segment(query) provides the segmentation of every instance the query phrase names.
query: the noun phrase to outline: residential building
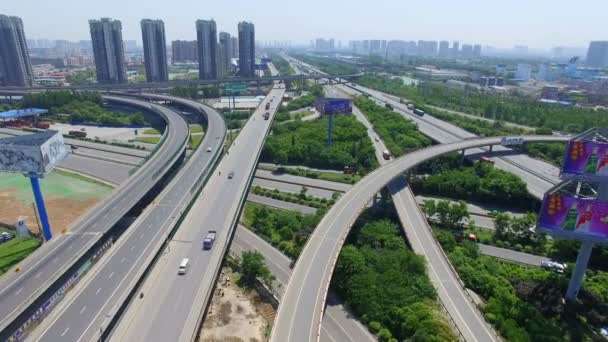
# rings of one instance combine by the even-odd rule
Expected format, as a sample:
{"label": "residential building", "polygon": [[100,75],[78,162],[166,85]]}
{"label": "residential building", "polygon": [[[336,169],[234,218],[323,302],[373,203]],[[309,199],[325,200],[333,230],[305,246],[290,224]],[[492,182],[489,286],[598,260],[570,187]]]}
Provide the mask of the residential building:
{"label": "residential building", "polygon": [[608,41],[591,41],[587,53],[586,62],[587,66],[598,68],[603,68],[608,67]]}
{"label": "residential building", "polygon": [[481,57],[481,54],[482,48],[480,44],[475,44],[473,47],[473,56],[476,57]]}
{"label": "residential building", "polygon": [[198,62],[198,52],[197,41],[186,41],[178,40],[172,42],[172,63],[177,63]]}
{"label": "residential building", "polygon": [[120,21],[107,18],[102,18],[99,20],[89,20],[96,71],[97,79],[99,83],[109,84],[122,83],[126,83],[127,79],[124,58],[124,46],[122,36],[122,26]]}
{"label": "residential building", "polygon": [[463,44],[462,47],[461,53],[460,53],[463,58],[469,58],[473,57],[473,46],[470,44]]}
{"label": "residential building", "polygon": [[439,51],[438,53],[439,57],[449,57],[450,53],[449,42],[447,41],[441,41],[439,44]]}
{"label": "residential building", "polygon": [[148,82],[164,82],[168,81],[168,70],[164,23],[160,20],[143,19],[141,22],[143,47],[144,49],[144,59],[146,74],[146,78]]}
{"label": "residential building", "polygon": [[217,78],[217,30],[215,20],[197,20],[196,22],[198,50],[199,70],[199,79],[205,80]]}
{"label": "residential building", "polygon": [[515,75],[515,79],[520,81],[524,81],[525,82],[530,80],[531,74],[531,65],[529,64],[525,64],[521,63],[517,65],[517,69]]}
{"label": "residential building", "polygon": [[231,51],[232,53],[231,57],[234,58],[238,58],[239,56],[239,42],[238,37],[231,37]]}
{"label": "residential building", "polygon": [[223,68],[224,74],[230,70],[231,64],[232,54],[233,56],[232,47],[232,42],[231,35],[226,32],[219,32],[219,41],[218,50],[222,50],[221,55],[222,59],[220,60]]}
{"label": "residential building", "polygon": [[461,54],[460,53],[459,41],[453,41],[452,46],[452,48],[451,53],[452,57],[457,57]]}
{"label": "residential building", "polygon": [[23,22],[19,17],[0,15],[0,85],[7,86],[11,86],[32,87],[34,79],[27,42],[25,36]]}
{"label": "residential building", "polygon": [[255,28],[253,23],[247,22],[241,22],[238,24],[239,50],[239,74],[243,77],[253,77],[255,74]]}

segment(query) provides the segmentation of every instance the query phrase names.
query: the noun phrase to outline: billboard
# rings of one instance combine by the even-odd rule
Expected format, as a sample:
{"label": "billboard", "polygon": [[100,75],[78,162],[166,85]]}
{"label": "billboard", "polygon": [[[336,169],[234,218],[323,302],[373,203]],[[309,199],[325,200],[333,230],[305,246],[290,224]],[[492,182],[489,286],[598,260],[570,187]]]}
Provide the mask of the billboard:
{"label": "billboard", "polygon": [[608,176],[608,144],[589,140],[573,140],[568,143],[565,159],[562,170],[562,173],[578,175],[587,175]]}
{"label": "billboard", "polygon": [[318,98],[315,102],[315,106],[318,111],[323,115],[346,114],[352,114],[352,99],[334,98]]}
{"label": "billboard", "polygon": [[538,220],[538,228],[547,233],[564,237],[582,239],[580,240],[597,239],[604,239],[608,238],[608,202],[596,199],[592,199],[578,198],[571,195],[556,193],[549,193],[544,196],[542,208]]}
{"label": "billboard", "polygon": [[29,174],[42,175],[52,169],[55,164],[63,159],[67,156],[67,150],[63,141],[63,137],[60,132],[48,130],[45,132],[0,139],[0,172],[16,172]]}

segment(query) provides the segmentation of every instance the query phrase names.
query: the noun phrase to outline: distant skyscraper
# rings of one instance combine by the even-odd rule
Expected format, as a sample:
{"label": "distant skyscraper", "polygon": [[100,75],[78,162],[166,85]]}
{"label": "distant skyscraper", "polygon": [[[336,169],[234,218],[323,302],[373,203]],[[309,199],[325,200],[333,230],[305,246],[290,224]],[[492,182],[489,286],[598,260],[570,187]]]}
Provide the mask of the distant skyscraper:
{"label": "distant skyscraper", "polygon": [[530,64],[518,64],[515,76],[516,79],[522,81],[529,81],[531,76],[531,68]]}
{"label": "distant skyscraper", "polygon": [[168,81],[168,75],[167,58],[165,36],[164,24],[162,20],[143,19],[141,22],[143,46],[144,48],[144,57],[146,73],[147,82],[164,82]]}
{"label": "distant skyscraper", "polygon": [[219,49],[223,50],[221,53],[222,57],[221,62],[223,66],[225,72],[229,71],[231,66],[232,50],[232,42],[231,35],[226,32],[219,32]]}
{"label": "distant skyscraper", "polygon": [[110,84],[115,83],[127,83],[126,70],[124,60],[124,48],[122,36],[122,27],[120,21],[107,18],[103,18],[99,20],[89,20],[97,77],[98,82]]}
{"label": "distant skyscraper", "polygon": [[198,61],[198,52],[197,41],[184,41],[178,40],[172,42],[172,63],[194,62]]}
{"label": "distant skyscraper", "polygon": [[592,41],[589,46],[587,54],[586,61],[587,65],[591,67],[602,68],[608,67],[608,41]]}
{"label": "distant skyscraper", "polygon": [[458,57],[460,53],[459,41],[453,41],[453,43],[451,53],[452,57]]}
{"label": "distant skyscraper", "polygon": [[238,37],[231,37],[231,46],[232,58],[238,58],[239,56],[239,42]]}
{"label": "distant skyscraper", "polygon": [[0,84],[6,86],[23,86],[32,87],[34,78],[27,44],[22,21],[19,17],[0,15]]}
{"label": "distant skyscraper", "polygon": [[470,44],[463,44],[462,47],[461,53],[462,57],[466,58],[470,58],[473,57],[473,46]]}
{"label": "distant skyscraper", "polygon": [[448,57],[450,54],[449,42],[447,41],[441,41],[439,44],[439,51],[438,53],[440,57]]}
{"label": "distant skyscraper", "polygon": [[215,20],[196,20],[198,49],[199,71],[199,79],[217,79],[217,32]]}
{"label": "distant skyscraper", "polygon": [[239,48],[239,74],[243,77],[251,77],[255,75],[255,28],[253,23],[245,22],[241,22],[238,24]]}
{"label": "distant skyscraper", "polygon": [[482,48],[480,44],[475,44],[473,47],[473,56],[476,57],[480,57],[481,55]]}

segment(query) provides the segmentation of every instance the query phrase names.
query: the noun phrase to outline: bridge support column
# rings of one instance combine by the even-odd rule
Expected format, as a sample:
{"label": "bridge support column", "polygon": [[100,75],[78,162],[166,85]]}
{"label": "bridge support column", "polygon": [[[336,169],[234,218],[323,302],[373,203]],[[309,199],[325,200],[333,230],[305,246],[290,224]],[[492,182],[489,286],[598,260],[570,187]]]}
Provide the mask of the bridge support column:
{"label": "bridge support column", "polygon": [[493,145],[489,145],[489,152],[492,153],[493,151]]}
{"label": "bridge support column", "polygon": [[49,221],[40,186],[38,176],[34,175],[29,176],[32,187],[33,192],[40,222],[44,235],[45,241],[49,241],[52,237],[52,233]]}
{"label": "bridge support column", "polygon": [[590,258],[593,246],[593,241],[583,241],[581,245],[575,266],[569,284],[566,294],[566,299],[569,301],[574,301],[578,294],[584,275],[588,262]]}
{"label": "bridge support column", "polygon": [[466,148],[465,150],[464,148],[461,152],[461,160],[460,162],[461,166],[464,165],[465,157]]}

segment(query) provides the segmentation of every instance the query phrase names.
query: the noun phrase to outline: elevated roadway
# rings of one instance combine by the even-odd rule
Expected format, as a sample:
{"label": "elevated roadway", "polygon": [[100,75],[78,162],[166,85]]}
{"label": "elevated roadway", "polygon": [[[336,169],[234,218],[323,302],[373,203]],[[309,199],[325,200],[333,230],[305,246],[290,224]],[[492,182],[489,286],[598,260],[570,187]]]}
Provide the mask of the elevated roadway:
{"label": "elevated roadway", "polygon": [[208,128],[202,143],[179,172],[149,207],[139,216],[137,220],[119,240],[109,254],[89,274],[82,282],[81,286],[68,296],[35,333],[35,340],[44,341],[81,341],[96,340],[105,335],[109,326],[117,321],[121,309],[166,241],[171,232],[185,213],[190,202],[195,197],[207,178],[212,174],[215,162],[221,155],[226,132],[226,128],[223,118],[215,109],[194,101],[167,96],[145,95],[144,96],[158,100],[177,102],[192,109],[196,112],[203,114],[208,122]]}
{"label": "elevated roadway", "polygon": [[175,112],[165,107],[138,100],[106,95],[105,100],[153,110],[167,121],[168,128],[158,149],[150,159],[131,176],[131,180],[118,187],[105,199],[81,217],[68,229],[66,234],[56,236],[19,264],[20,271],[9,271],[0,278],[0,340],[14,332],[12,324],[27,309],[89,250],[113,226],[155,185],[180,157],[186,147],[188,140],[188,127],[183,119]]}
{"label": "elevated roadway", "polygon": [[[239,214],[246,198],[246,193],[254,174],[259,155],[276,111],[285,91],[282,85],[275,85],[241,130],[235,140],[230,146],[200,195],[195,201],[176,233],[166,247],[138,291],[144,293],[145,297],[132,300],[111,336],[111,341],[192,341],[196,339],[206,306],[212,295],[217,275],[238,221]],[[212,250],[202,250],[202,241],[209,229],[218,231]],[[183,257],[190,259],[190,267],[185,275],[177,275],[177,269]],[[262,114],[269,112],[270,120],[264,120]],[[270,103],[270,110],[265,110],[266,103]]]}
{"label": "elevated roadway", "polygon": [[[502,138],[481,138],[430,147],[403,156],[374,171],[361,180],[349,191],[342,196],[321,221],[309,239],[298,260],[275,319],[270,341],[318,341],[320,333],[320,327],[331,277],[341,248],[352,226],[369,201],[378,192],[409,169],[423,162],[444,154],[460,150],[500,144]],[[446,292],[448,296],[459,300],[453,304],[458,308],[456,317],[464,320],[476,317],[477,313],[472,303],[464,297],[461,285],[449,288],[439,288],[438,293]],[[420,246],[412,246],[415,250],[419,248],[429,248],[432,250],[423,252],[429,260],[445,260],[439,247],[430,240],[433,236],[429,234],[425,239],[420,239]],[[490,331],[484,331],[483,324],[479,331],[462,332],[465,340],[476,341],[491,341],[495,339]],[[524,136],[525,142],[551,142],[568,141],[566,137],[542,136]],[[446,275],[435,274],[430,276],[440,278],[454,276],[450,270]],[[413,225],[424,225],[424,222],[408,220]],[[397,183],[395,191],[406,185]],[[444,265],[443,269],[449,269],[449,265]],[[484,335],[477,335],[480,331]]]}

